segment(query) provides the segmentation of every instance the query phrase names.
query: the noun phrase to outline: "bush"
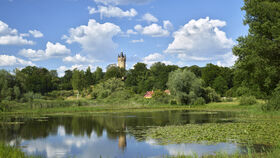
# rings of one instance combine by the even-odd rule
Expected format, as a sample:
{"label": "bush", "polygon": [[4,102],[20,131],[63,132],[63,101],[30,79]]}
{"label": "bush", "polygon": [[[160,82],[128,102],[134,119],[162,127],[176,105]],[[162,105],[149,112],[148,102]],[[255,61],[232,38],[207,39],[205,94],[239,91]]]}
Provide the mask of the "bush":
{"label": "bush", "polygon": [[205,99],[201,97],[197,98],[193,103],[193,105],[205,105],[206,103]]}
{"label": "bush", "polygon": [[92,92],[91,95],[92,98],[98,98],[102,99],[106,98],[112,94],[113,93],[117,91],[125,90],[124,89],[124,84],[122,80],[120,79],[114,78],[112,78],[98,84],[94,87]]}
{"label": "bush", "polygon": [[217,102],[221,101],[221,99],[220,95],[216,93],[216,92],[213,88],[209,87],[206,87],[208,88],[204,88],[204,92],[203,97],[205,99],[206,103],[213,102]]}
{"label": "bush", "polygon": [[[60,90],[58,91],[53,91],[48,93],[47,96],[50,97],[51,97],[51,99],[61,98],[65,97],[66,98],[74,95],[74,92],[71,90],[72,91]],[[50,99],[49,97],[48,99]]]}
{"label": "bush", "polygon": [[35,99],[42,99],[43,98],[41,94],[39,93],[27,92],[29,93],[25,93],[24,95],[24,99],[22,100],[26,101],[30,101],[29,102]]}
{"label": "bush", "polygon": [[267,102],[268,103],[266,103],[262,106],[262,110],[265,111],[279,111],[280,109],[280,91],[275,91],[277,92],[274,92],[272,96]]}
{"label": "bush", "polygon": [[111,99],[109,98],[113,99],[126,100],[132,97],[133,95],[133,93],[131,91],[127,90],[118,90],[120,91],[116,91],[111,94],[108,98]]}
{"label": "bush", "polygon": [[252,105],[257,103],[257,101],[255,97],[253,96],[243,96],[240,98],[240,102],[239,105]]}
{"label": "bush", "polygon": [[9,102],[8,100],[2,100],[0,103],[0,112],[3,112],[10,111]]}
{"label": "bush", "polygon": [[235,97],[236,95],[235,94],[236,88],[233,88],[229,89],[227,92],[226,90],[225,96],[228,97]]}
{"label": "bush", "polygon": [[242,96],[251,94],[251,92],[249,88],[245,87],[238,87],[235,93],[235,95],[239,97]]}
{"label": "bush", "polygon": [[160,90],[156,90],[156,92],[155,90],[152,96],[152,99],[156,102],[161,103],[168,104],[170,99],[170,96],[165,93],[165,92]]}

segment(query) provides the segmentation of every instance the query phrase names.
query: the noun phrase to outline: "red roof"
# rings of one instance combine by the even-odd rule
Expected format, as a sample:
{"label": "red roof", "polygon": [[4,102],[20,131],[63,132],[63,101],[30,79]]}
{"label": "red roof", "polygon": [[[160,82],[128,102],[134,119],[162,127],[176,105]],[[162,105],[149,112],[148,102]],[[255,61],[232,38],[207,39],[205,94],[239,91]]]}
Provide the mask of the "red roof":
{"label": "red roof", "polygon": [[170,91],[171,90],[165,90],[164,92],[169,95],[171,94]]}
{"label": "red roof", "polygon": [[152,98],[152,96],[154,92],[155,91],[147,91],[144,97],[145,98]]}

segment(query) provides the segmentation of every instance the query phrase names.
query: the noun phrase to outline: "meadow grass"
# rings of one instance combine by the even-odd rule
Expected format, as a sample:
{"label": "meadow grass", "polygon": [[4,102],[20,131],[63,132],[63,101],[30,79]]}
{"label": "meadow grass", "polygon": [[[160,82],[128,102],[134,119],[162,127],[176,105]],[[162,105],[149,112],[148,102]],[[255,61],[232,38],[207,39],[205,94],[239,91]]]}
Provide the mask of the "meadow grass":
{"label": "meadow grass", "polygon": [[7,145],[3,144],[5,143],[0,143],[0,158],[40,158],[37,156],[28,156],[24,153],[18,148]]}

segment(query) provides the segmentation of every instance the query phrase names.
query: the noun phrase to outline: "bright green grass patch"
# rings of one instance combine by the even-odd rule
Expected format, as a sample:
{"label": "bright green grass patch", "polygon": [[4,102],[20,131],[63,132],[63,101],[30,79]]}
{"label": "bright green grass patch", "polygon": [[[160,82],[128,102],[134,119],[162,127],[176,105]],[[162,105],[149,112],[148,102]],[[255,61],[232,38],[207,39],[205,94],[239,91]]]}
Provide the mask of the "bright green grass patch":
{"label": "bright green grass patch", "polygon": [[28,156],[19,149],[14,147],[9,146],[2,143],[0,143],[0,158],[36,158],[33,156]]}
{"label": "bright green grass patch", "polygon": [[216,143],[223,142],[244,143],[255,144],[274,145],[278,145],[280,136],[280,124],[279,120],[261,120],[257,121],[253,121],[236,123],[229,123],[219,124],[215,123],[201,124],[202,125],[196,124],[190,124],[178,126],[168,126],[162,127],[152,128],[147,131],[147,138],[156,139],[160,144],[185,143]]}

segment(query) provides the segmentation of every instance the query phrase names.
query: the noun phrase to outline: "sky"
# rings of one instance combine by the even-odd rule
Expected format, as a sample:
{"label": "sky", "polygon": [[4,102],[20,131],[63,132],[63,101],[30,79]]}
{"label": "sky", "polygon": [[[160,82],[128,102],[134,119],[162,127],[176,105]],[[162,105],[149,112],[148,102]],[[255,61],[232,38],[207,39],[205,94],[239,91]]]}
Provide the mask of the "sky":
{"label": "sky", "polygon": [[245,36],[248,31],[248,26],[243,26],[244,12],[240,10],[243,5],[243,0],[213,0],[209,1],[203,0],[84,0],[0,0],[0,69],[5,69],[10,71],[16,68],[22,68],[28,65],[47,68],[51,70],[57,70],[59,75],[62,76],[65,70],[77,68],[80,69],[86,69],[89,65],[93,72],[97,66],[106,69],[107,64],[117,64],[117,55],[123,51],[127,57],[127,69],[132,68],[137,62],[141,62],[145,63],[149,66],[156,62],[162,62],[168,65],[189,66],[193,65],[204,66],[208,63],[212,63],[221,66],[231,67],[237,58],[232,53],[232,47],[237,44],[236,39],[241,36]]}

